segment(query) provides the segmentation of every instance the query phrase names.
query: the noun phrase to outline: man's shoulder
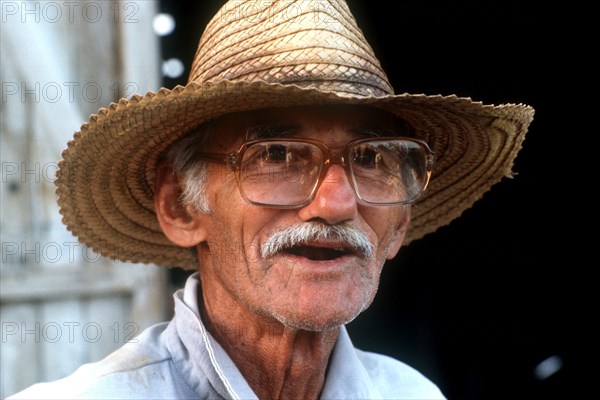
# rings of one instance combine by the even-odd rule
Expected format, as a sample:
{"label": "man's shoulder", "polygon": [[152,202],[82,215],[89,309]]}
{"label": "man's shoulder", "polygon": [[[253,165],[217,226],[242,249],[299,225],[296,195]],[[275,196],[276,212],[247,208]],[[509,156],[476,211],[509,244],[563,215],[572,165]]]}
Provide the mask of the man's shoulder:
{"label": "man's shoulder", "polygon": [[379,389],[385,398],[399,398],[397,397],[416,399],[445,399],[439,388],[431,381],[421,373],[409,365],[391,357],[380,354],[355,349],[358,358],[364,366],[372,381]]}
{"label": "man's shoulder", "polygon": [[86,364],[77,369],[74,373],[62,379],[50,382],[36,384],[8,398],[7,400],[28,399],[88,399],[117,398],[140,399],[147,398],[148,393],[152,393],[151,389],[156,378],[164,375],[161,371],[161,367],[155,363],[140,365],[134,369],[107,371],[102,360],[96,363]]}
{"label": "man's shoulder", "polygon": [[46,399],[53,398],[57,399],[80,398],[148,398],[149,393],[153,397],[160,397],[161,388],[172,386],[165,382],[177,378],[169,373],[171,356],[165,347],[161,345],[160,335],[165,328],[167,324],[160,324],[147,329],[137,338],[123,346],[100,361],[83,365],[70,375],[62,379],[52,382],[36,384],[16,394],[8,399]]}

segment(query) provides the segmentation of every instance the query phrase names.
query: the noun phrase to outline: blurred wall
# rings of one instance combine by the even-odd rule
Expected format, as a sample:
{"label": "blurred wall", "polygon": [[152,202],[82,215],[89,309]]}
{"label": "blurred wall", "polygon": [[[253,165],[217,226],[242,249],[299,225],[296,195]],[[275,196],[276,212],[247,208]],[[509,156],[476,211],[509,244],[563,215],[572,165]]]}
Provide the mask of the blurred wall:
{"label": "blurred wall", "polygon": [[62,2],[36,1],[1,1],[0,32],[2,85],[0,112],[2,178],[0,184],[1,217],[0,318],[2,326],[0,361],[0,397],[5,397],[34,383],[64,377],[82,364],[100,359],[152,324],[166,318],[166,273],[157,267],[113,262],[102,257],[80,244],[63,226],[56,202],[53,182],[62,150],[89,115],[119,98],[158,89],[161,84],[159,42],[151,26],[158,6],[154,1],[84,1]]}

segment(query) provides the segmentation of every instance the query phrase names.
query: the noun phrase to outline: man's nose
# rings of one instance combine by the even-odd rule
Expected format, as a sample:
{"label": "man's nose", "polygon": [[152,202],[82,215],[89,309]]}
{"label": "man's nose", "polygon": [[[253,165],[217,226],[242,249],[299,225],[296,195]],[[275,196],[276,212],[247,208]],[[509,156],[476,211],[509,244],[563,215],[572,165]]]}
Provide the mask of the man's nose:
{"label": "man's nose", "polygon": [[313,219],[318,218],[323,220],[330,224],[334,224],[354,219],[357,214],[357,204],[355,192],[343,167],[334,163],[329,169],[312,202],[299,210],[299,217],[307,221]]}

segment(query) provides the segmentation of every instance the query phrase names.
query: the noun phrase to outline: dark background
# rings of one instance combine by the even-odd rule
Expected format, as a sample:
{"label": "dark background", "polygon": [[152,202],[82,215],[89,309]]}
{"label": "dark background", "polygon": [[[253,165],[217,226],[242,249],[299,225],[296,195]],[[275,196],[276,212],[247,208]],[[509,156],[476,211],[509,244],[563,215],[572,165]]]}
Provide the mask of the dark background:
{"label": "dark background", "polygon": [[[572,230],[567,227],[573,216],[569,202],[577,193],[577,184],[565,180],[577,165],[575,146],[566,140],[574,128],[570,116],[568,82],[574,76],[566,73],[565,65],[574,44],[566,40],[563,21],[569,20],[566,10],[535,6],[519,1],[464,3],[447,1],[441,4],[419,1],[348,1],[350,7],[398,93],[455,94],[493,105],[508,102],[530,104],[537,112],[513,171],[519,174],[498,184],[459,219],[407,247],[384,269],[379,293],[373,306],[348,326],[356,347],[387,354],[414,366],[439,385],[449,399],[581,399],[583,336],[590,326],[579,316],[582,300],[571,289],[578,265]],[[224,1],[175,3],[162,0],[162,11],[174,15],[178,26],[172,34],[161,39],[163,58],[179,57],[189,69],[203,28]],[[533,370],[541,361],[556,354],[563,360],[563,368],[543,381],[535,378]],[[165,79],[164,87],[185,84],[188,70],[180,80]],[[181,273],[174,272],[173,281],[181,281]]]}

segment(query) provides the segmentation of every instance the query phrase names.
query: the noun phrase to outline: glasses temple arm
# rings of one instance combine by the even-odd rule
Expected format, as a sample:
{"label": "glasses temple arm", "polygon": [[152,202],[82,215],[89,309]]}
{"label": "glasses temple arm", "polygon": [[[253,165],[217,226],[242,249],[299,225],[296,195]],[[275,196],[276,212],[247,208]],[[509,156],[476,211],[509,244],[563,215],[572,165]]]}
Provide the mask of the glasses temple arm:
{"label": "glasses temple arm", "polygon": [[209,162],[213,162],[217,163],[224,164],[234,169],[237,169],[237,153],[209,153],[197,152],[194,156],[196,159]]}

